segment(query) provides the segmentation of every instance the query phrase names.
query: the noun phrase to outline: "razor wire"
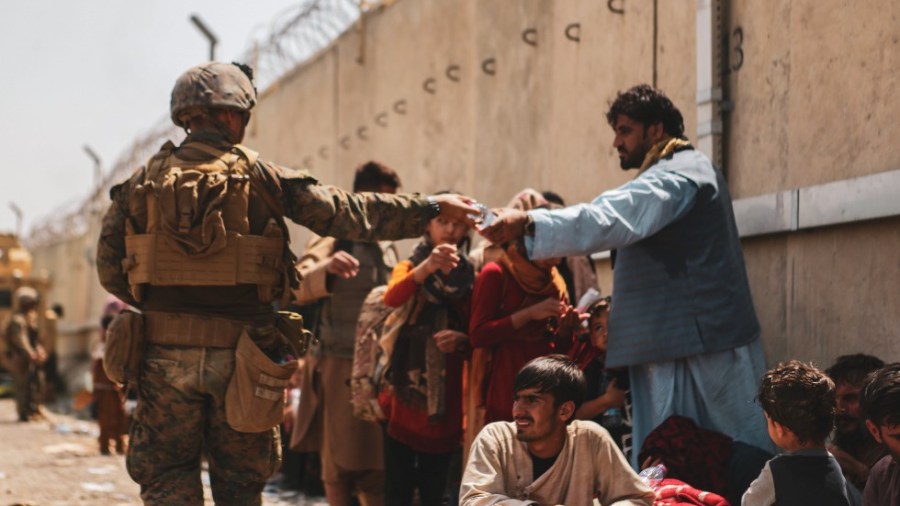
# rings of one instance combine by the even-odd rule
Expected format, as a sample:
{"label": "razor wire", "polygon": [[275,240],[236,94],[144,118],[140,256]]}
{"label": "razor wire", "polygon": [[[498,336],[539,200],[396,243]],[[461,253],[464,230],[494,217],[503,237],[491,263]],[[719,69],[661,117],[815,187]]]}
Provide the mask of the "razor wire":
{"label": "razor wire", "polygon": [[[389,5],[396,0],[305,0],[285,10],[268,25],[262,25],[255,31],[265,33],[260,37],[251,39],[243,54],[243,61],[251,64],[255,69],[256,87],[263,89],[325,48],[359,20],[360,15],[381,5]],[[91,224],[109,203],[108,190],[115,182],[123,180],[144,163],[166,140],[179,141],[185,134],[172,124],[167,114],[131,144],[118,159],[87,198],[74,199],[59,206],[40,218],[32,225],[26,242],[31,248],[80,236],[88,232]]]}
{"label": "razor wire", "polygon": [[279,78],[322,50],[359,20],[360,14],[374,8],[383,3],[393,3],[374,0],[307,0],[289,8],[276,18],[264,31],[267,35],[259,39],[252,39],[243,56],[244,60],[254,66],[256,84],[261,89],[267,87]]}

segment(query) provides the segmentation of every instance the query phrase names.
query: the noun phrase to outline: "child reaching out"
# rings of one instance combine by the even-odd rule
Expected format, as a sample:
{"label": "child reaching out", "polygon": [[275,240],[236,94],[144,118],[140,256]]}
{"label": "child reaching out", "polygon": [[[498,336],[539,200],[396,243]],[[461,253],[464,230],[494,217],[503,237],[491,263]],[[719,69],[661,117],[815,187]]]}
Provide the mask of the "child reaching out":
{"label": "child reaching out", "polygon": [[412,505],[415,488],[419,490],[420,504],[440,504],[445,490],[451,458],[459,447],[462,434],[462,380],[463,362],[469,350],[467,333],[468,308],[475,272],[463,251],[468,243],[469,228],[466,224],[437,217],[428,222],[425,235],[410,257],[394,268],[384,299],[386,305],[394,307],[410,304],[409,315],[394,344],[387,377],[391,387],[389,394],[381,396],[383,411],[388,414],[384,445],[385,475],[385,505]]}

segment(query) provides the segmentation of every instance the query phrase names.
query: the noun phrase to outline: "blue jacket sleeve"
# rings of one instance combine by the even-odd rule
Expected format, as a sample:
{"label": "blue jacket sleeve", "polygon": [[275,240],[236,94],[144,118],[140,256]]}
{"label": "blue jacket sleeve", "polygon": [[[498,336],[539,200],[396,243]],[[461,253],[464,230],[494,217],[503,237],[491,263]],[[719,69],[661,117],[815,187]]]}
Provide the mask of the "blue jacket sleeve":
{"label": "blue jacket sleeve", "polygon": [[693,206],[698,190],[697,183],[676,172],[653,167],[635,179],[615,189],[604,192],[591,202],[556,210],[541,209],[529,211],[535,222],[535,237],[526,237],[526,247],[530,259],[555,258],[588,254],[626,246],[653,235],[666,226],[682,218]]}

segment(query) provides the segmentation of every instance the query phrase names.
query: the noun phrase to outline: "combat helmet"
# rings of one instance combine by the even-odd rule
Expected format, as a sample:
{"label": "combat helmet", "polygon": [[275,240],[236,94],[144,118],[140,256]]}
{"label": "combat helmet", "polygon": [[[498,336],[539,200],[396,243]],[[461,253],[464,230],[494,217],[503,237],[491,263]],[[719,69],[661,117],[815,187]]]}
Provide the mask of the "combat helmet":
{"label": "combat helmet", "polygon": [[26,305],[33,304],[37,303],[39,299],[39,295],[36,289],[31,287],[23,286],[16,289],[14,296],[16,301],[20,307]]}
{"label": "combat helmet", "polygon": [[256,104],[257,93],[252,81],[252,71],[248,66],[231,63],[210,62],[190,68],[178,78],[172,91],[170,105],[171,119],[175,125],[184,128],[186,118],[199,114],[210,108],[223,108],[239,110],[248,113]]}

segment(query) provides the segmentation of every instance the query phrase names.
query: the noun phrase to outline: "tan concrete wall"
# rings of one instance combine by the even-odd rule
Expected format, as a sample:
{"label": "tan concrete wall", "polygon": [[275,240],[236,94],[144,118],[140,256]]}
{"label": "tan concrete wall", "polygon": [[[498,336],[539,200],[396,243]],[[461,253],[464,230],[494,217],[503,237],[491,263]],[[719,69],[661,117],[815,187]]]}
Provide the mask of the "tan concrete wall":
{"label": "tan concrete wall", "polygon": [[[852,3],[829,1],[732,2],[730,18],[731,28],[742,27],[744,65],[729,74],[726,84],[736,108],[725,118],[728,131],[727,168],[730,186],[736,198],[812,185],[900,168],[900,150],[895,149],[900,102],[892,97],[900,82],[897,53],[900,48],[900,7],[894,2]],[[746,240],[744,245],[755,303],[763,327],[764,345],[770,362],[792,357],[807,358],[827,367],[838,354],[865,352],[890,360],[900,360],[900,251],[897,218]],[[735,48],[739,37],[731,33],[729,49],[733,64],[738,57]]]}
{"label": "tan concrete wall", "polygon": [[[742,27],[744,63],[739,70],[731,72],[727,81],[735,108],[726,118],[729,132],[728,155],[729,180],[735,196],[740,197],[805,186],[900,168],[900,150],[895,148],[898,129],[896,120],[900,114],[900,103],[895,96],[900,83],[900,5],[895,2],[843,2],[839,0],[780,1],[774,2],[732,2],[731,28]],[[735,43],[738,38],[732,35],[729,49],[733,64],[737,58]]]}
{"label": "tan concrete wall", "polygon": [[[284,82],[262,102],[260,109],[274,115],[257,124],[251,143],[272,145],[267,136],[286,129],[325,144],[349,135],[350,149],[337,148],[338,157],[313,169],[324,181],[349,186],[354,166],[372,157],[398,168],[407,190],[428,192],[452,187],[499,206],[523,186],[555,190],[572,202],[583,201],[632,177],[620,171],[603,113],[617,90],[652,79],[652,2],[612,2],[625,8],[625,15],[611,13],[605,2],[529,0],[510,2],[404,0],[367,18],[364,30],[347,33],[321,57]],[[724,5],[727,44],[722,48],[734,66],[742,56],[741,67],[728,73],[724,83],[735,108],[726,115],[726,170],[735,199],[899,168],[900,151],[892,149],[900,103],[890,95],[898,86],[898,7],[891,3],[848,4],[839,0],[783,2],[731,2]],[[896,222],[889,220],[746,240],[745,253],[769,361],[798,357],[826,363],[839,353],[863,350],[899,360],[897,308],[900,304]],[[696,134],[696,2],[659,2],[657,82],[683,111],[689,136]],[[283,162],[297,166],[315,147],[297,139],[298,147],[273,146]],[[600,283],[606,292],[612,285],[608,261],[600,261]],[[444,73],[449,65],[459,65],[459,82],[450,81]],[[496,75],[484,74],[480,63],[494,57]],[[565,38],[566,27],[579,23],[578,42]],[[535,29],[536,47],[521,41],[525,29]],[[406,115],[397,115],[391,108],[397,100],[406,100]],[[427,78],[434,78],[434,95],[421,89]],[[847,297],[867,303],[848,312]],[[387,127],[377,125],[374,117],[384,111]],[[357,128],[367,127],[368,140],[357,139]],[[307,104],[286,108],[283,102]]]}
{"label": "tan concrete wall", "polygon": [[770,361],[793,357],[804,357],[826,367],[839,354],[863,352],[874,354],[888,360],[900,359],[900,340],[897,333],[900,328],[900,253],[900,218],[891,218],[854,225],[826,228],[807,233],[753,240],[745,242],[745,252],[755,303],[763,329],[765,351]]}

